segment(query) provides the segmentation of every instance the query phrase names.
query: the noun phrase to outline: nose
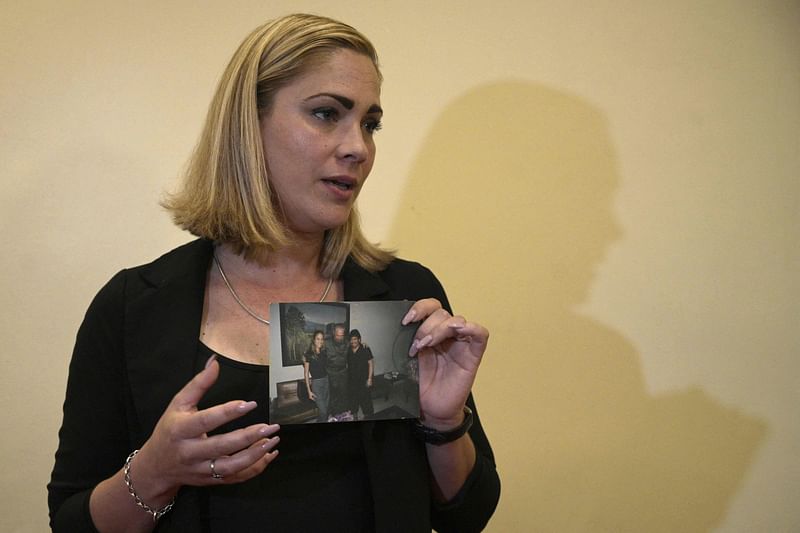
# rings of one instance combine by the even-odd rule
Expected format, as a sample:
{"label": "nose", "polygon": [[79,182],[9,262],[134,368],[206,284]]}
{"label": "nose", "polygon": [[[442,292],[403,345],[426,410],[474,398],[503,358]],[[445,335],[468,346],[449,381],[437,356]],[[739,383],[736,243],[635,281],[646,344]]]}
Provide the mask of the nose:
{"label": "nose", "polygon": [[360,122],[354,121],[354,124],[343,124],[341,136],[337,149],[337,156],[341,159],[347,160],[354,163],[360,163],[366,161],[369,156],[371,147],[371,139],[367,138],[368,134]]}

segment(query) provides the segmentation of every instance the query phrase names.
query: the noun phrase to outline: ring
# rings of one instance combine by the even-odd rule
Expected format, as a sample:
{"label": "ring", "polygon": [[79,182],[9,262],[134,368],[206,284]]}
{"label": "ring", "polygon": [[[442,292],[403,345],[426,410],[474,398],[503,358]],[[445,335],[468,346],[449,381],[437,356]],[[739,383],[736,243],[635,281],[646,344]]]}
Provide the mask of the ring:
{"label": "ring", "polygon": [[220,480],[224,478],[224,476],[216,472],[215,467],[215,463],[216,459],[212,459],[210,462],[210,468],[212,473],[211,474],[212,478]]}

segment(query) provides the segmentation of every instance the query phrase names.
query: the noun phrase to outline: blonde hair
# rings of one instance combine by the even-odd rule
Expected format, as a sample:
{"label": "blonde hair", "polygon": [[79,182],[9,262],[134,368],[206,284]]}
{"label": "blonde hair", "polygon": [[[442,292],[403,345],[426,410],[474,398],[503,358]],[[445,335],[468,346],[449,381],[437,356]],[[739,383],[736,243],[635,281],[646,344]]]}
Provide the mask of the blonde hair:
{"label": "blonde hair", "polygon": [[[366,37],[350,26],[326,17],[304,14],[294,14],[270,21],[254,30],[239,46],[223,74],[211,103],[200,139],[188,163],[180,189],[163,200],[162,204],[171,214],[176,225],[196,235],[232,245],[237,252],[251,257],[258,250],[274,251],[291,243],[291,236],[280,216],[277,198],[270,184],[263,151],[259,118],[268,110],[277,91],[339,49],[349,49],[365,55],[371,59],[381,80],[376,50]],[[392,259],[393,254],[367,241],[360,228],[358,211],[354,205],[345,225],[326,231],[320,259],[320,273],[326,277],[336,278],[349,254],[357,264],[370,271],[382,270]]]}

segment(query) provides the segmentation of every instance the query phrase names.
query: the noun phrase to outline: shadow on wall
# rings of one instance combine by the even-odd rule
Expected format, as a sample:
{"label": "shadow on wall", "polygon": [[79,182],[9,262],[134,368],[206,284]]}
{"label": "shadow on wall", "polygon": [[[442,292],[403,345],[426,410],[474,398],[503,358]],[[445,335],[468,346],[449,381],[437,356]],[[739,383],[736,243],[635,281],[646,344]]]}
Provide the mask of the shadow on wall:
{"label": "shadow on wall", "polygon": [[698,388],[654,397],[647,394],[635,348],[619,333],[574,309],[585,299],[606,249],[620,234],[612,213],[612,198],[619,181],[607,125],[601,113],[580,98],[531,83],[509,82],[477,87],[447,106],[433,126],[414,165],[390,234],[390,243],[408,256],[422,260],[441,276],[456,311],[488,325],[493,337],[475,388],[481,414],[495,449],[505,491],[490,531],[548,531],[681,532],[707,531],[720,523],[767,430],[765,423],[719,404]]}

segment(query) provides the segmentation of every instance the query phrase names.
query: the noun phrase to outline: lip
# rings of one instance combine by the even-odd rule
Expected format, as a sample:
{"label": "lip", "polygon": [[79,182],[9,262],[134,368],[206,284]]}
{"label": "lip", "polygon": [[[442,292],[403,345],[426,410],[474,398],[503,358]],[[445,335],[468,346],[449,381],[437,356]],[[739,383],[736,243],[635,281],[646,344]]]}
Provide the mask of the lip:
{"label": "lip", "polygon": [[328,190],[337,198],[345,200],[349,200],[355,193],[358,187],[358,180],[351,176],[343,175],[325,177],[321,180]]}

